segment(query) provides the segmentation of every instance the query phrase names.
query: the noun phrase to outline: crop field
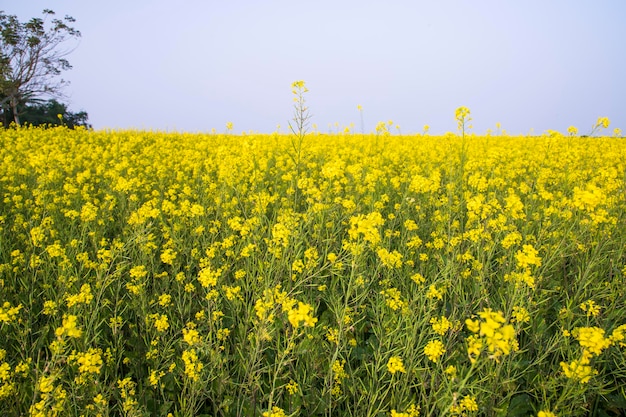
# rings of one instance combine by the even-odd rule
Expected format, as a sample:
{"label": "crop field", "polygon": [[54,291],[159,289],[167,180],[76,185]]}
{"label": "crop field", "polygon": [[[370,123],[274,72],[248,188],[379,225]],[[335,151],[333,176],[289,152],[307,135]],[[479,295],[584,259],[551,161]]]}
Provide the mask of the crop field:
{"label": "crop field", "polygon": [[60,128],[14,128],[0,132],[0,415],[5,416],[395,416],[625,416],[626,412],[626,144],[623,138],[551,134],[538,137],[463,134],[393,136],[382,128],[371,134],[194,134],[141,131],[95,131]]}

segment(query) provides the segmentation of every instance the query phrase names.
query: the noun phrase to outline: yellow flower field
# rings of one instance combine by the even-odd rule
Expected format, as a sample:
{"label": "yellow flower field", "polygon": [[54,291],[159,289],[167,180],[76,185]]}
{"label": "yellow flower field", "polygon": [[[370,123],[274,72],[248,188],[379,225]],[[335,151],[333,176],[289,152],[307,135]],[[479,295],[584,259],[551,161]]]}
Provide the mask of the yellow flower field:
{"label": "yellow flower field", "polygon": [[478,136],[465,133],[466,112],[457,113],[462,134],[395,136],[381,128],[374,134],[206,134],[18,128],[0,132],[0,409],[2,416],[432,416],[623,415],[626,411],[626,142],[619,138],[551,135],[540,137]]}

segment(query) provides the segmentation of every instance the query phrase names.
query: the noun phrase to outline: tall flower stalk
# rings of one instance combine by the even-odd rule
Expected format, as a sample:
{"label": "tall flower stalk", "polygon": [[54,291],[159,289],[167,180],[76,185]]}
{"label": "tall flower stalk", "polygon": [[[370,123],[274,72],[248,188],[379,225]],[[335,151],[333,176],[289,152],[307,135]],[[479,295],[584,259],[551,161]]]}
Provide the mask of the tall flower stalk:
{"label": "tall flower stalk", "polygon": [[293,118],[288,124],[292,134],[291,141],[293,155],[290,155],[295,165],[296,174],[294,180],[294,202],[297,206],[299,197],[298,186],[298,179],[300,175],[301,167],[302,148],[305,137],[309,129],[309,122],[311,117],[304,95],[308,90],[303,80],[299,80],[292,83],[292,90],[294,105],[294,114]]}

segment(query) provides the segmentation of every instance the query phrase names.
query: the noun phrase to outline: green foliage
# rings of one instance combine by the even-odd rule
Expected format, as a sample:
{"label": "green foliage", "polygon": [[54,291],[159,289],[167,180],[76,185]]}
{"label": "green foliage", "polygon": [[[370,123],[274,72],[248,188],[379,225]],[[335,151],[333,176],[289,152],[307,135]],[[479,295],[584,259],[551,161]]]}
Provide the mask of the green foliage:
{"label": "green foliage", "polygon": [[[66,104],[58,102],[57,100],[52,99],[45,102],[29,104],[24,106],[21,111],[20,119],[23,125],[28,125],[45,127],[64,126],[72,129],[79,126],[87,128],[92,128],[88,121],[88,115],[84,110],[76,113],[69,111]],[[9,109],[3,114],[4,118],[4,126],[9,127],[13,119],[12,111]]]}

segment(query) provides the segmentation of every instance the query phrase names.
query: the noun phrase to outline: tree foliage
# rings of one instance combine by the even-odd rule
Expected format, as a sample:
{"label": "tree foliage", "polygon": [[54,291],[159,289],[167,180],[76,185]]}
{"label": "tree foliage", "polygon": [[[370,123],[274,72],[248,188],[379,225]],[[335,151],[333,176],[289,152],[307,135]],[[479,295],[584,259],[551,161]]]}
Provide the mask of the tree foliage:
{"label": "tree foliage", "polygon": [[[88,123],[88,115],[86,111],[73,112],[69,111],[67,105],[54,99],[45,101],[37,100],[25,105],[21,110],[20,117],[22,124],[37,126],[58,126],[62,125],[73,129],[80,126],[90,129],[93,127]],[[0,126],[9,127],[13,117],[13,113],[9,110],[0,117]]]}
{"label": "tree foliage", "polygon": [[43,12],[44,18],[33,18],[26,22],[20,22],[15,15],[8,15],[0,10],[0,105],[4,114],[11,113],[16,124],[20,125],[20,115],[24,110],[27,103],[41,96],[59,97],[63,86],[68,83],[59,77],[62,72],[71,68],[69,61],[65,57],[73,50],[61,48],[66,42],[80,37],[80,32],[71,26],[76,20],[70,16],[66,16],[62,19],[54,18],[55,12],[46,8]]}

